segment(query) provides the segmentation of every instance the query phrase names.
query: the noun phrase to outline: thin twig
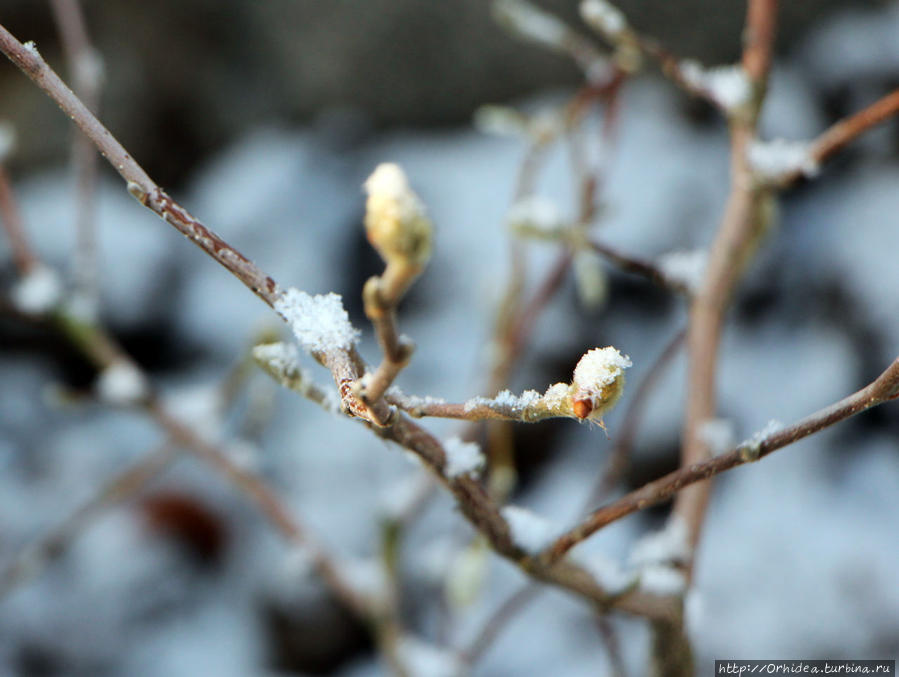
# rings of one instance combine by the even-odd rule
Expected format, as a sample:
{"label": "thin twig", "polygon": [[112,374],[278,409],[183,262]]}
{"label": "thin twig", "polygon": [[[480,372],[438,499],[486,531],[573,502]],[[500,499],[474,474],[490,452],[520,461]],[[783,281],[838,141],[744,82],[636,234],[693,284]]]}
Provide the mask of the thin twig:
{"label": "thin twig", "polygon": [[500,634],[517,615],[523,609],[541,593],[541,586],[530,583],[522,587],[504,600],[480,627],[468,647],[460,652],[465,658],[466,663],[471,666],[480,659]]}
{"label": "thin twig", "polygon": [[[275,281],[239,252],[198,221],[163,192],[46,64],[33,47],[25,47],[0,26],[0,49],[42,89],[49,94],[89,137],[129,184],[129,191],[141,202],[198,245],[272,307],[283,293]],[[548,568],[529,557],[511,541],[508,526],[494,503],[481,485],[469,476],[448,480],[444,473],[446,453],[435,438],[401,414],[391,427],[376,429],[380,435],[414,452],[453,493],[463,514],[486,537],[496,552],[518,563],[536,579],[560,586],[596,603],[655,618],[667,618],[677,614],[677,608],[671,599],[634,591],[612,599],[589,572],[569,562],[559,562]],[[299,541],[303,539],[303,533],[264,485],[255,476],[243,472],[225,457],[216,458],[215,450],[151,401],[148,405],[174,437],[227,472],[236,483],[249,493],[286,535]],[[365,419],[366,408],[347,394],[362,374],[364,364],[353,347],[320,353],[315,356],[332,374],[341,391],[344,403],[353,413]],[[320,565],[322,575],[334,579],[333,569]]]}
{"label": "thin twig", "polygon": [[686,487],[741,465],[756,461],[775,451],[848,418],[899,396],[899,357],[877,379],[857,392],[791,425],[769,433],[761,438],[745,442],[726,453],[683,467],[656,480],[593,512],[576,527],[560,537],[545,551],[545,557],[550,561],[559,559],[573,547],[603,527],[625,516],[658,504],[672,497]]}
{"label": "thin twig", "polygon": [[[74,169],[77,205],[76,210],[76,223],[77,243],[74,260],[75,296],[82,311],[95,318],[99,310],[99,272],[97,256],[95,199],[98,175],[98,158],[96,150],[90,140],[82,132],[75,130],[72,148],[72,164]],[[92,113],[98,114],[102,85],[102,61],[90,42],[83,14],[78,0],[51,0],[51,5],[72,79],[74,91]]]}
{"label": "thin twig", "polygon": [[0,163],[0,221],[7,235],[13,255],[13,261],[20,276],[24,277],[36,266],[37,260],[29,245],[23,229],[20,213],[11,184],[9,175],[5,167]]}
{"label": "thin twig", "polygon": [[688,296],[690,295],[690,289],[681,281],[667,276],[661,268],[651,260],[644,258],[624,253],[613,247],[592,239],[589,244],[593,249],[625,272],[635,274],[645,278],[663,288]]}
{"label": "thin twig", "polygon": [[[809,160],[811,165],[818,166],[838,152],[865,132],[899,113],[899,88],[856,113],[835,123],[812,141],[809,150]],[[778,185],[784,187],[795,182],[805,174],[800,167],[779,178]]]}
{"label": "thin twig", "polygon": [[273,279],[265,274],[252,262],[209,229],[169,197],[149,176],[113,136],[46,63],[31,42],[27,48],[0,24],[0,50],[61,108],[95,145],[106,159],[128,184],[129,192],[142,204],[153,211],[223,266],[271,307],[281,294],[281,290]]}
{"label": "thin twig", "polygon": [[11,590],[39,574],[47,564],[60,555],[77,536],[100,515],[116,504],[129,500],[166,469],[177,456],[175,448],[169,444],[144,455],[135,463],[106,482],[93,497],[72,513],[60,524],[20,551],[13,560],[0,574],[0,601],[4,598]]}
{"label": "thin twig", "polygon": [[[776,0],[749,0],[743,64],[755,93],[749,109],[731,117],[731,189],[719,230],[711,247],[705,277],[691,304],[688,332],[688,393],[682,441],[681,467],[691,466],[705,459],[709,451],[699,432],[703,422],[715,416],[717,359],[724,314],[733,291],[751,255],[753,243],[764,225],[761,205],[767,193],[754,182],[747,158],[747,146],[755,136],[758,114],[763,100],[773,44],[777,4]],[[687,526],[690,544],[693,549],[698,542],[710,491],[710,483],[703,483],[690,488],[678,495],[674,510]]]}
{"label": "thin twig", "polygon": [[637,386],[623,415],[613,445],[605,471],[598,477],[595,485],[588,497],[585,509],[589,509],[614,488],[625,472],[629,463],[635,438],[649,397],[665,372],[666,368],[683,346],[686,331],[681,329],[665,345],[663,350],[649,367],[643,378]]}

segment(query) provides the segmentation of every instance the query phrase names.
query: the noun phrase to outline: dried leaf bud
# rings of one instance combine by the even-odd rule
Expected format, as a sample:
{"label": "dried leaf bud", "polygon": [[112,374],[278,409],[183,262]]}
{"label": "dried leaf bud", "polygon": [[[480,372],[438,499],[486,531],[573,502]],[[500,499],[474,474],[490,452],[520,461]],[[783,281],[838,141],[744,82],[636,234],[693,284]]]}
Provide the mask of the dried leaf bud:
{"label": "dried leaf bud", "polygon": [[574,415],[581,419],[591,418],[596,419],[601,418],[601,414],[615,403],[623,390],[624,380],[624,370],[632,365],[630,359],[612,346],[590,350],[582,357],[575,369],[571,386],[572,408]]}
{"label": "dried leaf bud", "polygon": [[364,184],[368,197],[366,206],[365,225],[368,239],[386,262],[422,267],[426,264],[430,256],[432,226],[426,215],[423,204],[410,187],[402,169],[396,164],[386,163],[378,166]]}

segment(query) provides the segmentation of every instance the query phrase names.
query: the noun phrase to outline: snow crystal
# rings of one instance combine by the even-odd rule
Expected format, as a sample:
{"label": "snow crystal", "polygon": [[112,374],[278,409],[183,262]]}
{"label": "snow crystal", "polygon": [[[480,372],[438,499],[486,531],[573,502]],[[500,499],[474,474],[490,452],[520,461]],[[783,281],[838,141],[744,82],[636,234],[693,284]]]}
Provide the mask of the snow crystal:
{"label": "snow crystal", "polygon": [[28,41],[23,44],[25,49],[32,53],[35,56],[39,57],[40,55],[37,48],[35,41]]}
{"label": "snow crystal", "polygon": [[358,339],[360,332],[351,325],[340,295],[333,293],[312,296],[295,288],[289,288],[274,302],[274,308],[288,323],[303,349],[310,353],[322,353],[331,350],[345,350],[351,347]]}
{"label": "snow crystal", "polygon": [[459,437],[452,437],[444,442],[444,449],[446,453],[446,462],[444,473],[448,478],[453,479],[463,475],[477,474],[486,462],[479,446],[475,443],[462,441]]}
{"label": "snow crystal", "polygon": [[584,0],[580,6],[580,13],[583,21],[604,35],[613,38],[619,35],[629,27],[622,12],[606,0]]}
{"label": "snow crystal", "polygon": [[514,544],[529,554],[535,555],[549,546],[563,533],[563,529],[558,525],[547,519],[529,510],[516,506],[509,505],[501,509],[502,516],[509,525],[511,538]]}
{"label": "snow crystal", "polygon": [[466,413],[471,411],[478,407],[484,406],[492,408],[508,408],[516,413],[520,413],[532,406],[538,403],[541,399],[541,395],[537,391],[531,390],[524,391],[521,396],[517,396],[508,390],[503,390],[494,398],[477,397],[469,399],[464,405],[464,410]]}
{"label": "snow crystal", "polygon": [[666,278],[671,282],[683,285],[691,293],[696,293],[702,284],[708,259],[707,251],[703,249],[688,251],[674,251],[664,254],[658,259],[657,264]]}
{"label": "snow crystal", "polygon": [[573,384],[579,388],[590,391],[599,390],[603,387],[613,383],[622,373],[624,369],[632,366],[631,360],[626,356],[622,356],[620,352],[613,347],[609,346],[604,348],[595,348],[583,355],[575,368],[573,378]]}
{"label": "snow crystal", "polygon": [[553,202],[545,197],[534,195],[518,201],[510,207],[506,217],[507,226],[515,232],[534,236],[553,237],[562,231],[567,225]]}
{"label": "snow crystal", "polygon": [[635,543],[630,556],[630,563],[636,566],[646,566],[667,563],[679,563],[688,561],[690,554],[687,526],[683,520],[677,517],[672,517],[668,521],[664,529],[645,535]]}
{"label": "snow crystal", "polygon": [[11,291],[11,299],[16,308],[25,313],[32,314],[39,314],[49,312],[60,301],[62,294],[62,285],[55,271],[43,265],[36,265],[23,277],[16,284]]}
{"label": "snow crystal", "polygon": [[811,178],[817,175],[820,168],[818,163],[811,153],[811,145],[807,142],[776,139],[767,142],[755,139],[748,146],[747,155],[749,163],[753,170],[765,178],[775,181],[792,174],[797,173]]}
{"label": "snow crystal", "polygon": [[132,404],[142,399],[148,394],[149,386],[143,374],[132,364],[121,361],[112,364],[101,371],[96,386],[99,397],[105,402],[116,405],[127,405]]}
{"label": "snow crystal", "polygon": [[460,677],[468,672],[459,656],[452,652],[433,645],[411,636],[405,635],[398,640],[396,649],[398,661],[408,674],[418,677]]}
{"label": "snow crystal", "polygon": [[529,39],[544,45],[555,48],[563,46],[568,32],[567,26],[553,16],[522,0],[498,0],[493,6],[497,20],[509,30],[524,38]]}
{"label": "snow crystal", "polygon": [[570,388],[567,384],[561,383],[557,383],[550,386],[546,391],[543,397],[544,402],[550,411],[555,411],[559,409],[563,406],[570,395]]}
{"label": "snow crystal", "polygon": [[680,71],[686,83],[691,87],[705,93],[721,106],[727,110],[731,111],[747,104],[752,96],[752,85],[744,69],[740,65],[720,66],[707,69],[694,60],[685,60],[680,63]]}
{"label": "snow crystal", "polygon": [[15,148],[16,138],[14,127],[9,122],[0,122],[0,163],[4,162],[9,156]]}
{"label": "snow crystal", "polygon": [[725,453],[734,447],[736,442],[733,422],[731,420],[722,418],[715,418],[704,421],[699,427],[697,433],[699,439],[708,447],[709,451],[712,455],[719,455]]}

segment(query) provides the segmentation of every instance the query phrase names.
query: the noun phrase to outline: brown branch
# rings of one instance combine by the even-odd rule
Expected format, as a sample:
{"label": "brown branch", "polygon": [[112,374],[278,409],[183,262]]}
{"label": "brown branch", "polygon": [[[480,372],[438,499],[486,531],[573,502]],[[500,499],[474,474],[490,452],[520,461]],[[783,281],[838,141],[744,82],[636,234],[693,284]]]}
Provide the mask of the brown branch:
{"label": "brown branch", "polygon": [[[719,230],[710,250],[708,265],[703,282],[691,305],[688,332],[688,395],[682,440],[681,465],[686,468],[702,461],[710,454],[699,433],[703,422],[714,417],[716,409],[716,383],[717,359],[724,314],[733,291],[751,255],[754,244],[764,227],[763,203],[768,194],[754,180],[747,158],[747,147],[755,135],[758,114],[763,100],[773,44],[777,0],[750,0],[748,8],[743,65],[756,92],[747,112],[731,118],[731,189]],[[674,510],[687,526],[690,544],[693,549],[698,542],[711,484],[704,483],[689,488],[678,495]]]}
{"label": "brown branch", "polygon": [[617,249],[606,244],[593,240],[588,243],[595,251],[603,256],[623,271],[643,277],[663,288],[688,296],[690,295],[690,290],[683,282],[671,278],[665,274],[661,268],[652,261],[648,259],[624,253]]}
{"label": "brown branch", "polygon": [[[812,141],[808,151],[809,165],[818,166],[830,158],[862,134],[899,113],[899,88],[856,113],[835,123]],[[793,183],[806,174],[801,167],[778,177],[777,186],[785,187]]]}
{"label": "brown branch", "polygon": [[166,445],[146,455],[106,482],[91,499],[73,512],[60,524],[33,543],[23,548],[0,574],[0,601],[4,598],[11,590],[39,574],[47,564],[60,555],[77,536],[101,514],[114,505],[129,500],[152,480],[163,472],[177,456],[174,447]]}
{"label": "brown branch", "polygon": [[14,263],[20,276],[24,277],[36,266],[37,260],[29,245],[25,235],[21,217],[7,170],[0,163],[0,221],[7,235],[13,254]]}
{"label": "brown branch", "polygon": [[31,42],[27,48],[0,24],[0,50],[62,109],[95,145],[103,156],[128,184],[129,191],[139,202],[162,218],[228,270],[271,307],[282,291],[274,280],[262,272],[255,264],[209,229],[173,200],[156,184],[113,136],[46,63]]}
{"label": "brown branch", "polygon": [[[98,175],[98,156],[90,140],[82,133],[76,130],[72,146],[72,163],[74,170],[77,201],[76,214],[77,243],[74,260],[75,296],[89,316],[95,316],[99,310],[99,287],[97,257],[95,199]],[[79,0],[51,0],[51,5],[73,82],[74,91],[92,113],[98,114],[102,84],[102,61],[90,42]]]}
{"label": "brown branch", "polygon": [[[0,49],[72,118],[128,183],[129,192],[210,255],[268,304],[273,306],[283,293],[280,287],[254,264],[198,221],[157,186],[109,132],[46,64],[33,46],[25,47],[0,25]],[[381,435],[416,453],[455,496],[463,514],[488,540],[496,552],[516,562],[535,578],[567,589],[595,603],[655,618],[667,618],[677,613],[676,604],[669,598],[634,591],[612,599],[588,572],[571,563],[562,561],[548,567],[528,557],[512,543],[507,524],[482,486],[468,476],[449,480],[444,475],[445,453],[438,440],[401,414],[391,427],[376,429]],[[151,397],[143,405],[172,437],[224,472],[253,499],[285,536],[308,547],[307,536],[262,481],[241,469],[162,409]],[[344,404],[351,412],[365,419],[366,408],[349,394],[350,387],[362,375],[364,366],[354,348],[319,353],[315,357],[330,370],[340,390]],[[339,592],[343,586],[335,569],[324,560],[320,550],[314,554],[319,572]],[[358,610],[361,603],[350,588],[342,591],[353,608]]]}
{"label": "brown branch", "polygon": [[848,418],[899,396],[899,357],[877,379],[857,392],[793,424],[770,433],[763,437],[745,442],[728,452],[681,468],[658,479],[593,512],[577,526],[558,538],[544,554],[546,561],[556,561],[573,547],[603,527],[623,517],[666,501],[684,488],[741,465],[759,460],[771,453]]}

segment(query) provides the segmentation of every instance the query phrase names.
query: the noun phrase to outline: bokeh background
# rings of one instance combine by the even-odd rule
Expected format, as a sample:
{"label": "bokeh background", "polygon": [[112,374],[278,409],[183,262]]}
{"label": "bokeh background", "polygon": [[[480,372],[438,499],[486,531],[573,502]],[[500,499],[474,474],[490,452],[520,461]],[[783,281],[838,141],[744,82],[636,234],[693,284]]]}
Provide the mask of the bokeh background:
{"label": "bokeh background", "polygon": [[[506,216],[525,146],[476,131],[470,121],[477,106],[502,101],[536,113],[562,105],[582,76],[566,59],[509,37],[493,23],[487,1],[214,1],[150,3],[84,2],[88,28],[106,68],[101,117],[152,176],[187,207],[286,286],[342,293],[353,321],[367,330],[359,299],[362,283],[380,267],[362,236],[362,182],[379,161],[400,161],[428,207],[437,228],[434,260],[402,308],[401,327],[419,347],[400,384],[406,391],[460,400],[483,393],[491,330],[507,271]],[[52,564],[0,600],[0,675],[383,675],[364,631],[345,615],[247,501],[209,470],[185,457],[128,504],[95,519]],[[716,485],[690,608],[691,629],[701,667],[714,658],[885,658],[899,654],[899,510],[899,414],[887,405],[722,478]],[[104,167],[98,209],[104,322],[150,373],[169,405],[270,480],[293,509],[365,579],[376,561],[380,520],[420,469],[355,425],[330,417],[253,372],[223,414],[220,388],[261,333],[280,330],[275,316],[223,271],[137,204]],[[736,299],[722,355],[721,410],[741,440],[774,419],[789,422],[858,389],[899,354],[899,170],[895,122],[871,132],[832,162],[819,177],[783,197],[779,221]],[[46,328],[5,315],[0,326],[0,569],[94,494],[103,481],[162,442],[161,433],[140,416],[93,402],[94,371]],[[711,110],[679,93],[650,70],[624,87],[615,147],[608,152],[599,237],[643,257],[705,247],[713,234],[727,190],[727,127]],[[899,7],[892,2],[782,3],[778,58],[761,128],[766,137],[808,138],[899,84]],[[480,551],[446,497],[436,496],[412,526],[403,550],[404,606],[409,633],[438,648],[464,647],[492,610],[524,581],[515,568]],[[578,356],[591,346],[614,344],[634,360],[630,383],[636,383],[685,319],[682,304],[645,282],[608,267],[606,304],[585,309],[569,279],[542,317],[511,385],[517,390],[567,380]],[[19,144],[9,163],[29,234],[41,257],[67,274],[74,240],[74,197],[68,162],[71,130],[65,117],[11,65],[0,67],[0,117],[15,127]],[[475,675],[613,675],[588,608],[549,590],[522,612],[472,670]],[[600,431],[564,421],[514,429],[522,480],[513,500],[564,524],[573,521],[612,445]],[[715,64],[737,58],[744,3],[636,1],[620,3],[634,23],[681,54]],[[651,400],[622,491],[675,468],[684,388],[682,360],[674,364]],[[47,2],[0,0],[0,22],[22,40],[34,40],[49,63],[66,73]],[[617,523],[581,547],[585,554],[626,560],[635,540],[664,520],[665,507]],[[564,148],[557,150],[540,173],[537,190],[570,215],[574,192]],[[648,635],[640,621],[613,619],[630,675],[644,674]],[[534,244],[529,253],[535,282],[558,256],[553,244]],[[579,26],[574,0],[548,0],[540,4]],[[0,244],[3,289],[9,289],[15,274],[5,244]],[[453,423],[433,422],[429,427],[445,437],[459,431]],[[379,353],[367,332],[362,352],[374,363]],[[613,440],[621,411],[606,419]]]}

